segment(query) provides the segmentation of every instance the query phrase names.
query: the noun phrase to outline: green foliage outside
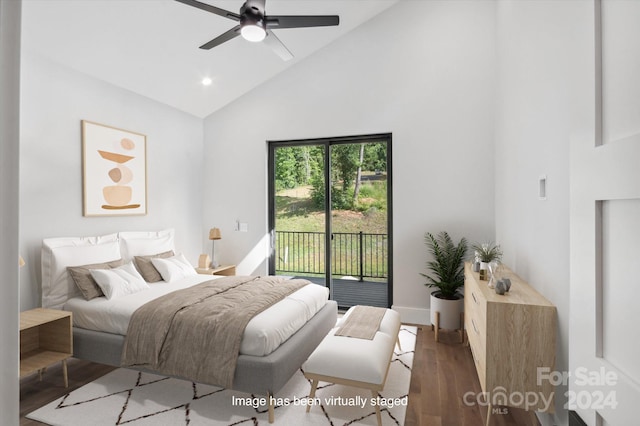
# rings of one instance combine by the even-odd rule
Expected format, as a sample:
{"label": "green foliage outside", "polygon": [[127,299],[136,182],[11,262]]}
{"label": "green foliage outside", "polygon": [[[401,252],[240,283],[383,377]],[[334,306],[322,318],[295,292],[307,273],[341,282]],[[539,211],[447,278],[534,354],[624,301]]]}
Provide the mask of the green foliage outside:
{"label": "green foliage outside", "polygon": [[[345,210],[353,209],[362,210],[358,203],[361,193],[356,197],[355,191],[358,167],[364,173],[368,172],[373,175],[377,172],[380,177],[387,167],[386,160],[386,146],[382,143],[367,143],[365,144],[351,144],[335,145],[331,147],[331,177],[332,209]],[[308,185],[312,187],[311,196],[316,208],[323,209],[325,201],[324,162],[325,150],[323,146],[296,146],[278,148],[276,152],[275,165],[275,184],[276,192],[301,186]],[[384,199],[384,206],[379,199],[375,206],[379,209],[386,207],[386,193]],[[380,189],[376,194],[382,191],[386,192],[386,186]],[[362,163],[359,159],[362,152]]]}
{"label": "green foliage outside", "polygon": [[[331,151],[332,176],[332,227],[334,233],[344,233],[387,234],[387,212],[386,145],[382,143],[369,143],[362,145],[358,143],[332,146]],[[276,231],[313,232],[325,232],[324,198],[324,148],[319,146],[277,148],[276,153]],[[315,259],[323,265],[324,243],[287,244],[281,241],[276,241],[279,261],[284,261],[284,246],[287,245],[286,256],[289,264],[299,259]],[[386,257],[374,263],[373,267],[386,272]],[[339,249],[345,252],[359,252],[347,242]],[[378,253],[387,253],[386,239],[383,247],[377,246],[371,249]],[[360,166],[361,178],[358,185],[358,170]],[[366,267],[372,267],[370,259]],[[359,185],[357,197],[355,188]],[[346,261],[352,263],[354,258]]]}

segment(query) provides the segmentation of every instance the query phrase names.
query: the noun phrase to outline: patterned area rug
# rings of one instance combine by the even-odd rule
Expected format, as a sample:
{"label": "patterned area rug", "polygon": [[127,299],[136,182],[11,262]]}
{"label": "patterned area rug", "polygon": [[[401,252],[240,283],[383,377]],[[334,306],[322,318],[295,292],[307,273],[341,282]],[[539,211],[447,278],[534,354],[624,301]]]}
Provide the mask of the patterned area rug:
{"label": "patterned area rug", "polygon": [[[69,426],[86,426],[129,425],[133,426],[186,425],[192,426],[207,425],[268,425],[268,415],[263,395],[253,395],[125,369],[118,369],[29,414],[28,418],[52,425]],[[275,425],[377,425],[375,411],[371,403],[371,391],[321,382],[316,395],[320,404],[312,407],[309,413],[305,413],[306,407],[301,403],[309,396],[310,384],[299,370],[275,397],[278,404],[275,410]],[[383,425],[404,425],[415,343],[416,327],[403,326],[400,331],[401,351],[396,347],[384,390],[380,393]]]}

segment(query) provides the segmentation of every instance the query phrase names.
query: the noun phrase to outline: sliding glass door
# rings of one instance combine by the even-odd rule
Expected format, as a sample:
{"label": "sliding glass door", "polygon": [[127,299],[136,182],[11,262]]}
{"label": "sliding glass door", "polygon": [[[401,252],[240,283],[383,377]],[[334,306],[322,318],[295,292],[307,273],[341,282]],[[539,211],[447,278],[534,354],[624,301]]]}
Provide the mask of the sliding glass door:
{"label": "sliding glass door", "polygon": [[271,236],[271,248],[269,270],[270,274],[303,277],[330,289],[332,298],[343,308],[359,304],[388,307],[392,304],[391,231],[391,136],[386,134],[311,140],[281,141],[269,142],[269,224]]}

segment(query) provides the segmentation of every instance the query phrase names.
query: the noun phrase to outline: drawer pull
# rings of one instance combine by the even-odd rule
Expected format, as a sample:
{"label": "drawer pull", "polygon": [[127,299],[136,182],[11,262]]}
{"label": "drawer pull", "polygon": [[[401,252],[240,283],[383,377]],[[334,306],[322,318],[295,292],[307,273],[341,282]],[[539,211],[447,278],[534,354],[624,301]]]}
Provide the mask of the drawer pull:
{"label": "drawer pull", "polygon": [[471,319],[471,322],[474,329],[477,334],[480,334],[473,319]]}
{"label": "drawer pull", "polygon": [[475,303],[478,304],[478,302],[474,293],[472,291],[471,295],[472,293],[472,297]]}

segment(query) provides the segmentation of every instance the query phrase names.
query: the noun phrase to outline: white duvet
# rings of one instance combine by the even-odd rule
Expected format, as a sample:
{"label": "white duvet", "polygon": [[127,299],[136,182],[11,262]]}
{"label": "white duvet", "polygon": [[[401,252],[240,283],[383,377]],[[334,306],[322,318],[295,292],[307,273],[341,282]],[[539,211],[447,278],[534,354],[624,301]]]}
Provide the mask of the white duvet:
{"label": "white duvet", "polygon": [[[328,288],[315,284],[310,284],[293,293],[256,316],[247,324],[240,348],[240,354],[259,356],[268,355],[297,331],[325,305],[328,299]],[[193,275],[171,283],[161,282],[149,284],[149,289],[110,300],[100,297],[88,301],[81,297],[70,298],[65,304],[63,309],[73,313],[73,322],[75,326],[92,330],[125,335],[133,312],[145,303],[171,292],[221,277],[208,275]]]}

